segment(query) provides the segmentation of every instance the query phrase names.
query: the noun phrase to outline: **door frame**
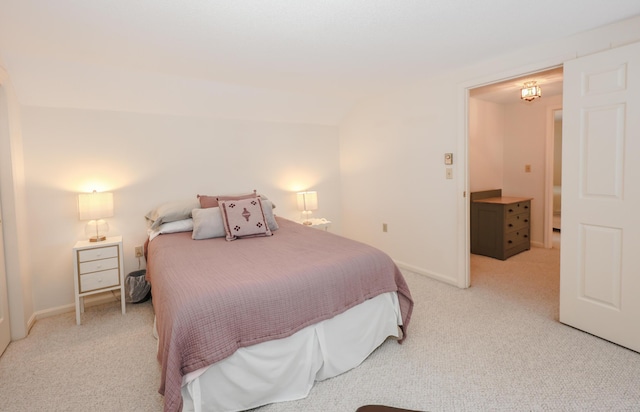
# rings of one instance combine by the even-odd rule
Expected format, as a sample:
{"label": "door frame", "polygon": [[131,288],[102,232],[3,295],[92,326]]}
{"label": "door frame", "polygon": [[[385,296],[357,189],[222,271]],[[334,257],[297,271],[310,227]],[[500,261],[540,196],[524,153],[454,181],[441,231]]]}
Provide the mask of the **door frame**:
{"label": "door frame", "polygon": [[521,77],[556,68],[562,66],[565,61],[575,58],[575,55],[568,55],[508,70],[503,72],[495,73],[463,82],[458,85],[458,118],[462,120],[458,122],[458,139],[457,146],[460,156],[463,160],[459,174],[458,191],[460,195],[458,203],[458,253],[460,257],[458,267],[457,286],[461,288],[468,288],[471,284],[470,261],[470,207],[468,154],[469,134],[469,96],[472,89]]}
{"label": "door frame", "polygon": [[544,211],[543,244],[545,248],[553,248],[553,202],[554,204],[553,193],[554,162],[555,132],[555,111],[562,110],[562,105],[547,106],[547,121],[545,151],[545,183],[544,187],[545,195],[544,205],[545,209]]}

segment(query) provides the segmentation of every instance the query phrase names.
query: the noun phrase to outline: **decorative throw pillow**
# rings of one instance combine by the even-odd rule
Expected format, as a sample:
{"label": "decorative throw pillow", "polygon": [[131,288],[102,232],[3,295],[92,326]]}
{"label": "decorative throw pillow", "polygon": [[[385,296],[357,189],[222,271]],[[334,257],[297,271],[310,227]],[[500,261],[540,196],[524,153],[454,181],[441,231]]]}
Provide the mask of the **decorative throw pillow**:
{"label": "decorative throw pillow", "polygon": [[199,240],[226,236],[225,228],[223,223],[221,211],[219,207],[213,207],[215,208],[197,209],[193,209],[192,213],[193,217],[193,226],[192,239]]}
{"label": "decorative throw pillow", "polygon": [[266,221],[262,205],[261,199],[258,197],[250,199],[232,200],[219,201],[221,211],[226,234],[226,239],[229,241],[244,237],[263,236],[271,236],[272,234]]}

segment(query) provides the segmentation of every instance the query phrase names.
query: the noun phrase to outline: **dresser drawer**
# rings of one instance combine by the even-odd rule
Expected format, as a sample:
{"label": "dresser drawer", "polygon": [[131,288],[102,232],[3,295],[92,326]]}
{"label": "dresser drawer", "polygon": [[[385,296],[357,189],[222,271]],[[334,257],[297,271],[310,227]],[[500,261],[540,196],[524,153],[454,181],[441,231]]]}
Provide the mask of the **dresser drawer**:
{"label": "dresser drawer", "polygon": [[80,275],[80,294],[94,290],[110,287],[119,285],[119,270],[117,269],[113,269],[82,275]]}
{"label": "dresser drawer", "polygon": [[118,256],[118,250],[117,246],[109,246],[107,247],[95,248],[84,250],[78,250],[78,262],[85,262],[93,260],[103,259],[110,258]]}
{"label": "dresser drawer", "polygon": [[102,271],[110,269],[118,269],[118,260],[115,256],[114,258],[96,260],[80,263],[79,267],[80,275],[85,274],[93,272]]}
{"label": "dresser drawer", "polygon": [[525,228],[523,229],[507,233],[505,237],[505,249],[511,248],[518,245],[525,243],[529,244],[529,228]]}
{"label": "dresser drawer", "polygon": [[529,212],[513,215],[508,215],[506,219],[506,226],[505,228],[506,232],[509,232],[529,227],[530,217]]}
{"label": "dresser drawer", "polygon": [[512,215],[521,214],[519,213],[529,212],[530,208],[530,201],[522,201],[524,202],[519,202],[505,205],[505,212],[507,217]]}

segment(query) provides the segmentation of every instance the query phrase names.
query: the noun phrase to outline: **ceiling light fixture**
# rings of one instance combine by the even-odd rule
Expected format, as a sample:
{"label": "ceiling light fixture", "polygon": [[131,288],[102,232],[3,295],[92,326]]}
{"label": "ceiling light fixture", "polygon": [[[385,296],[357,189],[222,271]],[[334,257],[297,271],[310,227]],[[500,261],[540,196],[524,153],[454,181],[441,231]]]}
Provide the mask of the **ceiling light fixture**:
{"label": "ceiling light fixture", "polygon": [[541,89],[539,85],[538,86],[536,81],[524,82],[524,86],[521,90],[521,99],[528,101],[532,101],[537,98],[541,97]]}

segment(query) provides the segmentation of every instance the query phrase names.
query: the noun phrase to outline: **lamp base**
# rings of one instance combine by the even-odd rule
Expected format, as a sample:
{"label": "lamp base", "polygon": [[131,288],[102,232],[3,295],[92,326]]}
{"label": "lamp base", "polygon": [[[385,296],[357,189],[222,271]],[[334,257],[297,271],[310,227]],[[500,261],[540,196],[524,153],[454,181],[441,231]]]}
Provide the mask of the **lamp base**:
{"label": "lamp base", "polygon": [[97,220],[93,220],[89,221],[85,227],[85,234],[88,238],[90,242],[98,242],[106,240],[106,235],[109,230],[109,225],[102,219]]}
{"label": "lamp base", "polygon": [[308,226],[312,225],[312,222],[308,220],[305,221],[304,220],[302,224],[304,225],[308,225]]}

